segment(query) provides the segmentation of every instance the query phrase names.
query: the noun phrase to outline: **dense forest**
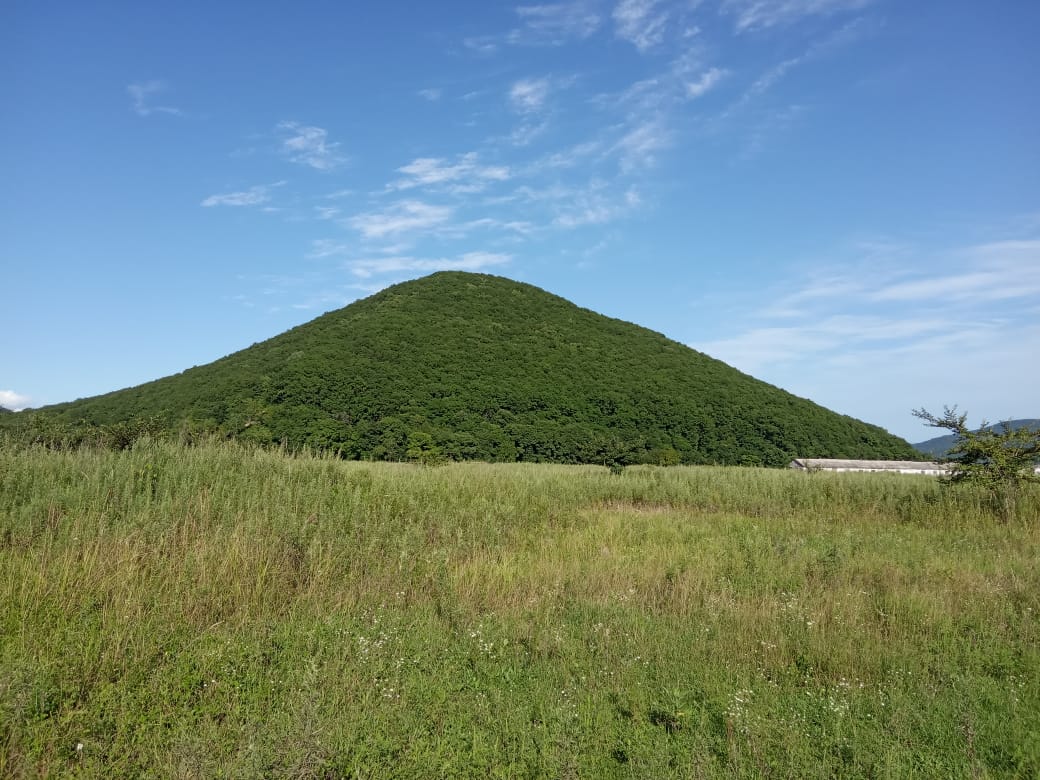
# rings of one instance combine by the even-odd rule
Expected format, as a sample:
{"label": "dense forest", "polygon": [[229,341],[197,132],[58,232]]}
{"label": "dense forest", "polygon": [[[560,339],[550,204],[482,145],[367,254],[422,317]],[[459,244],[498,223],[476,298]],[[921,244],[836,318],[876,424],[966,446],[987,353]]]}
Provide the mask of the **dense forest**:
{"label": "dense forest", "polygon": [[5,427],[45,436],[103,429],[132,438],[135,431],[174,431],[184,435],[211,433],[255,442],[334,450],[351,459],[534,461],[574,463],[659,463],[784,465],[793,457],[921,458],[909,444],[878,427],[833,412],[767,384],[650,330],[594,313],[530,285],[494,276],[457,272],[444,272],[398,285],[212,363],[133,388],[1,418]]}

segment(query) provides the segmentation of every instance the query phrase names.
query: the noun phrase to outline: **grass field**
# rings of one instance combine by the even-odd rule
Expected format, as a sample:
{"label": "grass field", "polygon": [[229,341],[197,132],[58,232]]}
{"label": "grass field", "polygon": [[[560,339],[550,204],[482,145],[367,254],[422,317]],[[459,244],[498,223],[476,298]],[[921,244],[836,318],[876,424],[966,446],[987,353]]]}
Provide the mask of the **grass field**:
{"label": "grass field", "polygon": [[188,449],[171,443],[139,443],[131,452],[0,449],[0,776],[307,777],[1038,777],[1040,769],[1040,494],[1027,495],[1018,521],[1003,524],[972,493],[945,491],[927,477],[811,474],[740,468],[629,468],[618,476],[601,467],[459,464],[435,468],[303,457],[215,444]]}

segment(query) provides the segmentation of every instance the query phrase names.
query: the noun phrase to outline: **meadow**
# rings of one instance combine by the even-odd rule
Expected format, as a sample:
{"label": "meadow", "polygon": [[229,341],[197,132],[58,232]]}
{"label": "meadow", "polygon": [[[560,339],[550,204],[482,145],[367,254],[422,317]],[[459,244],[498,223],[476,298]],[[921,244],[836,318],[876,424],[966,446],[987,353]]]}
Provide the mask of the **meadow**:
{"label": "meadow", "polygon": [[1040,493],[1028,493],[1014,522],[1001,522],[981,496],[921,476],[813,474],[738,467],[629,467],[616,474],[604,467],[463,463],[440,466],[356,462],[215,443],[198,446],[142,441],[126,452],[85,449],[64,452],[0,445],[0,777],[885,777],[1040,777]]}

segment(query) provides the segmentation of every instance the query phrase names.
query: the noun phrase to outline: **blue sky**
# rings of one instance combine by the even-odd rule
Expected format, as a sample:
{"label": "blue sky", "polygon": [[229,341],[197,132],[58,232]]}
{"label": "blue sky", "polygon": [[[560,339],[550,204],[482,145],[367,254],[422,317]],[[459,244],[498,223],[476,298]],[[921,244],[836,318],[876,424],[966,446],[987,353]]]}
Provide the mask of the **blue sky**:
{"label": "blue sky", "polygon": [[2,272],[0,403],[13,408],[63,401],[129,386],[216,359],[393,283],[442,269],[482,270],[533,283],[589,308],[652,328],[788,390],[916,441],[934,434],[909,415],[914,407],[959,404],[973,420],[1040,415],[1040,45],[1040,3],[867,0],[595,0],[522,4],[488,2],[90,3],[43,1],[6,5],[0,16]]}

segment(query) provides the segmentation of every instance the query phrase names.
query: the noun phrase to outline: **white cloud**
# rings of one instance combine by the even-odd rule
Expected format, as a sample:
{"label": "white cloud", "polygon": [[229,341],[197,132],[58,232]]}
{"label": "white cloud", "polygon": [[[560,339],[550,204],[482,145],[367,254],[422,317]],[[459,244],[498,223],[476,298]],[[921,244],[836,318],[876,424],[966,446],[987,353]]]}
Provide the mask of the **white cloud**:
{"label": "white cloud", "polygon": [[453,211],[450,207],[433,205],[415,200],[403,200],[379,212],[371,212],[359,214],[349,219],[347,224],[359,232],[366,238],[377,239],[404,232],[432,228],[445,223],[451,218]]}
{"label": "white cloud", "polygon": [[1005,241],[969,247],[954,253],[954,257],[966,258],[969,262],[968,268],[957,272],[929,275],[891,283],[869,292],[869,300],[884,302],[888,301],[961,302],[976,303],[1026,298],[1032,299],[1040,295],[1040,240]]}
{"label": "white cloud", "polygon": [[956,330],[957,324],[954,320],[927,316],[911,316],[895,318],[878,315],[853,315],[833,314],[796,325],[753,328],[736,336],[701,343],[696,348],[751,372],[760,370],[766,365],[804,359],[812,355],[835,352],[847,352],[865,344],[870,345],[885,344],[887,349],[895,349],[892,343],[925,336],[945,335]]}
{"label": "white cloud", "polygon": [[630,188],[619,197],[609,192],[605,183],[600,181],[594,181],[586,190],[572,193],[564,201],[565,205],[559,212],[553,221],[554,226],[568,229],[591,225],[603,225],[626,216],[641,204],[641,198],[636,188]]}
{"label": "white cloud", "polygon": [[30,397],[11,390],[0,390],[0,406],[12,411],[20,411],[28,407],[31,401]]}
{"label": "white cloud", "polygon": [[659,10],[663,3],[659,0],[619,0],[613,12],[617,36],[631,42],[641,52],[647,52],[661,43],[668,28],[668,12]]}
{"label": "white cloud", "polygon": [[741,103],[747,103],[753,98],[764,93],[781,80],[793,68],[805,61],[806,55],[800,55],[784,60],[770,68],[754,81],[741,98]]}
{"label": "white cloud", "polygon": [[200,203],[203,207],[226,206],[254,206],[264,204],[270,200],[270,191],[274,188],[282,186],[287,182],[280,181],[269,185],[259,185],[252,187],[247,190],[221,194],[215,194],[207,197]]}
{"label": "white cloud", "polygon": [[524,27],[512,31],[508,37],[509,43],[520,44],[537,44],[560,45],[571,39],[585,39],[595,33],[601,22],[599,15],[589,3],[579,0],[572,2],[520,6],[515,9]]}
{"label": "white cloud", "polygon": [[527,146],[536,139],[544,134],[549,127],[549,121],[542,121],[538,122],[531,122],[525,123],[514,129],[509,137],[509,142],[515,146]]}
{"label": "white cloud", "polygon": [[869,27],[861,17],[853,20],[815,41],[800,54],[783,60],[767,69],[718,117],[717,121],[722,122],[734,116],[785,78],[790,71],[805,64],[827,55],[833,51],[850,44],[862,36]]}
{"label": "white cloud", "polygon": [[332,256],[345,255],[354,250],[354,245],[340,242],[329,239],[316,239],[311,242],[311,250],[307,256],[312,259],[319,259]]}
{"label": "white cloud", "polygon": [[705,67],[702,46],[694,45],[672,60],[665,69],[653,75],[634,82],[620,92],[600,94],[593,98],[594,103],[605,108],[624,111],[632,123],[648,116],[674,111],[690,100],[700,97],[716,87],[729,74],[728,70],[717,67]]}
{"label": "white cloud", "polygon": [[492,36],[474,36],[464,39],[463,44],[469,50],[480,55],[488,56],[498,51],[498,44]]}
{"label": "white cloud", "polygon": [[1040,384],[1040,307],[1040,239],[1017,239],[927,251],[889,242],[856,246],[860,261],[831,260],[828,265],[845,270],[809,278],[785,294],[763,289],[763,300],[749,300],[745,314],[729,305],[722,335],[692,345],[738,368],[831,408],[885,425],[915,439],[929,438],[914,431],[909,409],[957,403],[981,417],[1036,416],[1034,388]]}
{"label": "white cloud", "polygon": [[701,74],[699,78],[694,81],[687,83],[686,90],[687,97],[694,99],[700,97],[708,92],[720,83],[727,73],[724,69],[713,67]]}
{"label": "white cloud", "polygon": [[438,88],[426,88],[418,91],[417,94],[421,97],[431,102],[437,102],[442,96],[442,90]]}
{"label": "white cloud", "polygon": [[282,150],[290,160],[322,171],[334,169],[346,161],[338,150],[341,145],[337,142],[328,142],[328,131],[319,127],[303,125],[292,121],[283,121],[275,128],[282,141]]}
{"label": "white cloud", "polygon": [[504,45],[515,46],[560,46],[572,40],[585,41],[601,27],[601,19],[596,7],[601,0],[565,0],[561,2],[518,6],[514,9],[520,25],[504,34],[471,36],[463,39],[463,46],[478,55],[487,56],[494,54]]}
{"label": "white cloud", "polygon": [[613,151],[619,155],[621,171],[628,173],[643,168],[651,167],[655,164],[657,155],[671,145],[671,135],[660,117],[643,122],[629,131],[615,144]]}
{"label": "white cloud", "polygon": [[803,17],[815,15],[827,15],[858,10],[870,4],[874,0],[726,0],[722,5],[722,11],[735,17],[736,31],[741,32],[765,29],[793,22]]}
{"label": "white cloud", "polygon": [[156,80],[145,82],[134,83],[127,86],[127,91],[132,99],[132,110],[140,116],[148,116],[152,114],[159,113],[174,115],[180,115],[184,112],[179,109],[171,106],[157,105],[151,105],[149,101],[153,97],[166,89],[164,83]]}
{"label": "white cloud", "polygon": [[603,143],[597,139],[579,143],[557,152],[551,154],[542,160],[534,163],[533,170],[564,168],[574,168],[603,151]]}
{"label": "white cloud", "polygon": [[509,93],[509,100],[514,110],[522,114],[528,114],[540,111],[544,106],[550,90],[550,81],[546,78],[538,79],[523,79],[515,82],[512,86]]}
{"label": "white cloud", "polygon": [[405,178],[392,183],[389,188],[402,190],[420,186],[427,187],[443,187],[454,193],[469,193],[481,191],[491,182],[507,181],[511,175],[509,167],[481,165],[478,156],[474,151],[459,156],[453,164],[442,158],[417,158],[407,165],[398,168],[398,172],[405,174]]}
{"label": "white cloud", "polygon": [[347,263],[348,268],[356,275],[362,278],[368,278],[374,275],[418,271],[428,273],[447,270],[477,271],[509,263],[512,259],[510,255],[490,252],[469,252],[453,258],[380,257],[354,260]]}

